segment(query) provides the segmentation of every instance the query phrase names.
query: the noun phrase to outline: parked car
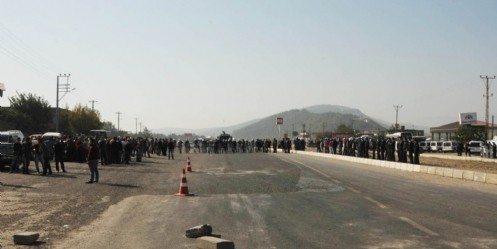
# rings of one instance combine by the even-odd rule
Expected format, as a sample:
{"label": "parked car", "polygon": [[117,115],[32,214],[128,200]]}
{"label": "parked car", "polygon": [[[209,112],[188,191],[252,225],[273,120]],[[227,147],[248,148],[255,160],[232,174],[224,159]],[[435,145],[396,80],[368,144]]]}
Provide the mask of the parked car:
{"label": "parked car", "polygon": [[419,144],[420,151],[421,153],[424,152],[430,151],[430,142],[428,141],[420,141]]}
{"label": "parked car", "polygon": [[442,146],[443,142],[441,141],[430,141],[430,151],[433,152],[441,152],[442,150]]}
{"label": "parked car", "polygon": [[458,142],[456,141],[444,141],[442,144],[442,151],[443,153],[450,152],[455,152],[457,149]]}
{"label": "parked car", "polygon": [[47,140],[51,140],[55,141],[57,139],[62,138],[62,134],[58,132],[47,132],[43,134],[42,137],[45,141]]}
{"label": "parked car", "polygon": [[14,151],[14,144],[19,138],[21,141],[25,138],[22,132],[18,130],[10,130],[8,131],[1,131],[0,134],[0,167],[4,166],[5,165],[10,165],[12,162]]}
{"label": "parked car", "polygon": [[470,152],[470,153],[475,154],[480,154],[482,149],[483,141],[470,141],[468,144],[468,148]]}

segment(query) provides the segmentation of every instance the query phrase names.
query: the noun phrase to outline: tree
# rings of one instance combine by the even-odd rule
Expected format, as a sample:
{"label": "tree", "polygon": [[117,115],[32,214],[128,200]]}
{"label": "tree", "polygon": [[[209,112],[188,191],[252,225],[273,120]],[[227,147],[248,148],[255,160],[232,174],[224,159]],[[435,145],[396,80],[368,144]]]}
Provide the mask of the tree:
{"label": "tree", "polygon": [[345,134],[354,134],[355,132],[352,128],[343,124],[339,125],[336,129],[336,133]]}
{"label": "tree", "polygon": [[144,137],[150,137],[152,136],[152,132],[146,127],[144,127],[143,132],[140,132],[140,135]]}
{"label": "tree", "polygon": [[100,116],[98,112],[87,107],[85,107],[78,103],[72,111],[68,113],[68,118],[71,129],[71,133],[76,134],[89,134],[89,130],[101,129],[102,125],[100,121]]}
{"label": "tree", "polygon": [[455,132],[456,140],[464,143],[468,142],[472,140],[478,140],[483,141],[485,137],[485,133],[484,130],[480,129],[480,128],[469,125],[463,125],[458,128],[459,129]]}
{"label": "tree", "polygon": [[47,101],[42,98],[31,93],[25,94],[19,94],[9,98],[10,104],[10,108],[7,109],[3,116],[7,121],[13,125],[12,129],[21,130],[23,133],[30,134],[43,132],[48,130],[51,125],[51,123],[53,116],[51,108]]}

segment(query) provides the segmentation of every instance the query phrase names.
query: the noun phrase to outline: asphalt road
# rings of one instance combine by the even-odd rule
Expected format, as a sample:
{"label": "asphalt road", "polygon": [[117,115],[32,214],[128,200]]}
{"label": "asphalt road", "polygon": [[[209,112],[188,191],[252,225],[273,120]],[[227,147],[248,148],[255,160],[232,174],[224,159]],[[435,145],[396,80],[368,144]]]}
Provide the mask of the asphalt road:
{"label": "asphalt road", "polygon": [[[375,167],[302,155],[277,153],[277,154],[252,153],[248,154],[191,154],[193,173],[186,174],[189,192],[196,195],[187,197],[174,196],[178,191],[182,168],[186,163],[186,155],[178,155],[174,162],[160,158],[144,159],[151,161],[138,167],[103,167],[101,183],[90,186],[82,185],[80,191],[94,192],[100,200],[106,197],[112,201],[123,192],[123,197],[102,211],[95,210],[95,219],[63,236],[60,240],[50,242],[51,248],[195,248],[195,240],[184,237],[185,229],[202,224],[211,224],[215,233],[234,242],[237,249],[304,248],[308,249],[353,248],[497,248],[497,186]],[[104,193],[108,187],[118,192]],[[86,208],[92,211],[92,204]]]}

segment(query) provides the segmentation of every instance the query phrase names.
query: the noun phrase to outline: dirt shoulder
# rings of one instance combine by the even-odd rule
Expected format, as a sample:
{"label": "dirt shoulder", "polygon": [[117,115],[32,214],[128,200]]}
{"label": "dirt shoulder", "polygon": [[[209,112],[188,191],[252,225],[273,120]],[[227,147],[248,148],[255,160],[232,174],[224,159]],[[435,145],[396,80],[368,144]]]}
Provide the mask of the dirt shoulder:
{"label": "dirt shoulder", "polygon": [[439,155],[433,154],[435,155],[423,155],[420,160],[422,165],[423,165],[452,168],[456,169],[467,170],[496,174],[497,174],[497,158],[492,162],[480,161],[481,157],[473,155],[471,158],[464,158],[466,160],[461,160],[463,158],[459,158],[455,155],[451,155],[446,158],[445,159],[446,155]]}
{"label": "dirt shoulder", "polygon": [[53,174],[49,176],[38,175],[32,162],[30,166],[31,174],[27,175],[19,173],[8,173],[8,168],[0,172],[0,249],[24,248],[26,247],[13,244],[13,237],[14,233],[29,231],[40,233],[39,243],[34,248],[51,248],[54,243],[64,238],[71,232],[90,223],[111,206],[131,196],[144,195],[159,195],[176,191],[178,187],[178,168],[182,168],[186,161],[186,156],[177,155],[177,160],[168,160],[163,157],[144,158],[142,162],[134,162],[128,165],[118,164],[99,166],[100,176],[100,183],[86,184],[89,179],[89,171],[86,163],[66,163],[67,173],[57,173],[52,165]]}

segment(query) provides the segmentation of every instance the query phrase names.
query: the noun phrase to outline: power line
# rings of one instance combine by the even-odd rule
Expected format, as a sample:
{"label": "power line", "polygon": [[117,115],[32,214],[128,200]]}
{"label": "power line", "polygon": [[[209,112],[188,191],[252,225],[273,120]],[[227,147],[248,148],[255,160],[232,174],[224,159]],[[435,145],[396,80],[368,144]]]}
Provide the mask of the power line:
{"label": "power line", "polygon": [[0,22],[0,33],[3,33],[0,37],[1,44],[0,47],[6,55],[20,64],[29,68],[43,75],[47,78],[51,77],[48,75],[53,75],[55,71],[50,68],[55,65],[28,46],[28,45],[19,38],[4,25]]}

